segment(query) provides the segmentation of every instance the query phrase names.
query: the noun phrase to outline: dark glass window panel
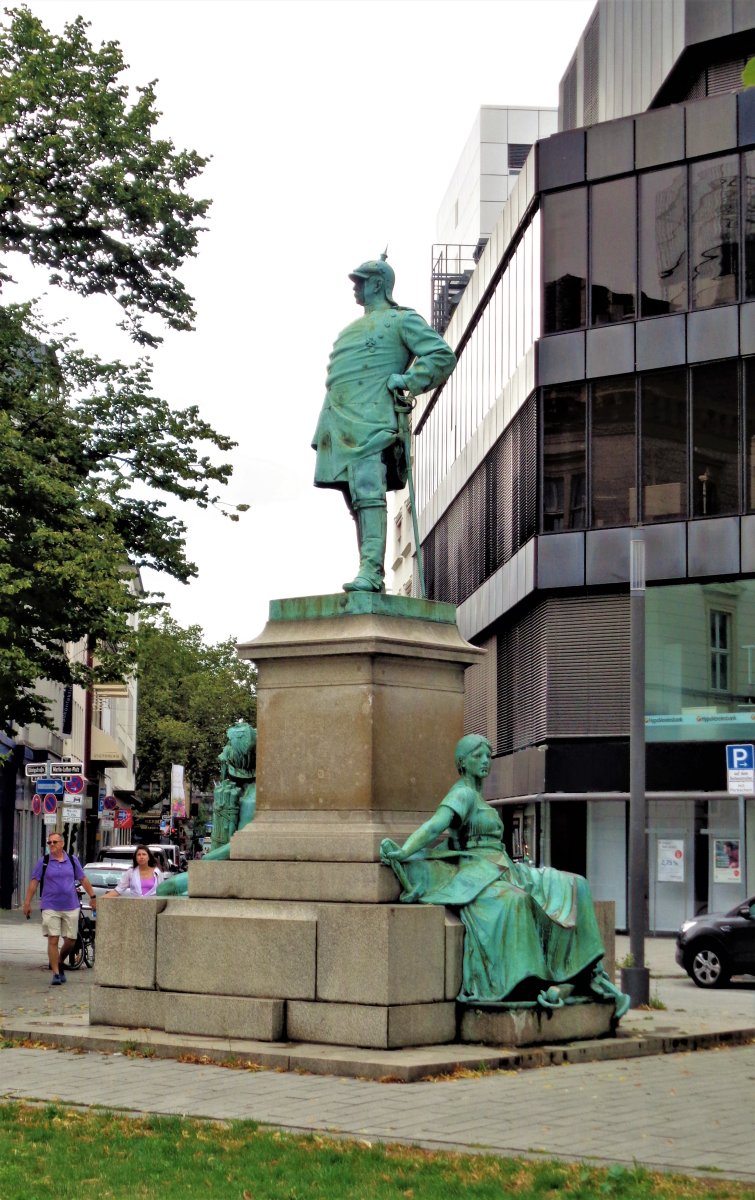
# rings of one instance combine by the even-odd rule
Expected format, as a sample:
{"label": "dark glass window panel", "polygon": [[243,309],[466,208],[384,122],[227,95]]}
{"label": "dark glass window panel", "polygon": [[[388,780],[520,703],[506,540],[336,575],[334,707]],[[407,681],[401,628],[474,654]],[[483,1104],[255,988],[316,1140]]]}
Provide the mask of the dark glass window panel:
{"label": "dark glass window panel", "polygon": [[686,169],[678,167],[640,175],[640,317],[649,317],[686,310],[688,305],[687,204]]}
{"label": "dark glass window panel", "polygon": [[692,305],[697,308],[736,303],[738,298],[739,247],[738,198],[738,160],[734,155],[696,163],[690,167],[690,216]]}
{"label": "dark glass window panel", "polygon": [[755,151],[751,151],[743,155],[744,250],[745,262],[745,288],[746,298],[750,299],[755,298]]}
{"label": "dark glass window panel", "polygon": [[630,177],[594,186],[591,191],[591,320],[593,324],[612,323],[634,318],[635,313],[636,267],[636,244],[635,185],[634,178]]}
{"label": "dark glass window panel", "polygon": [[586,321],[587,231],[586,189],[578,188],[545,196],[542,204],[543,226],[544,334],[555,333],[583,327]]}
{"label": "dark glass window panel", "polygon": [[745,420],[744,441],[746,461],[746,506],[749,511],[755,510],[755,358],[748,358],[743,360],[745,395]]}
{"label": "dark glass window panel", "polygon": [[640,462],[642,497],[641,520],[646,523],[686,518],[688,514],[688,462],[687,370],[682,368],[650,374],[641,378],[641,449]]}
{"label": "dark glass window panel", "polygon": [[693,516],[705,516],[735,513],[739,511],[738,403],[737,364],[733,362],[717,362],[692,369],[693,494]]}
{"label": "dark glass window panel", "polygon": [[543,532],[550,532],[559,530],[584,528],[586,515],[586,394],[584,385],[566,385],[547,389],[543,393]]}
{"label": "dark glass window panel", "polygon": [[634,375],[613,378],[594,384],[592,388],[591,427],[591,488],[592,527],[633,524],[636,520],[636,416]]}

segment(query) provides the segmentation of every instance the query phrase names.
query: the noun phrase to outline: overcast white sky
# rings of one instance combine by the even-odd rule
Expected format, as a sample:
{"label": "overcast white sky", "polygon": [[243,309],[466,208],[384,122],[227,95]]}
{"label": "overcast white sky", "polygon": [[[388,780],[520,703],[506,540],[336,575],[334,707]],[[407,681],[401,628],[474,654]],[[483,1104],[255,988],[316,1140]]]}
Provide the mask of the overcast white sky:
{"label": "overcast white sky", "polygon": [[[197,301],[197,332],[167,335],[155,358],[157,391],[177,407],[196,402],[209,422],[238,440],[227,500],[252,505],[237,524],[186,507],[189,553],[200,573],[188,587],[145,573],[146,586],[163,589],[177,621],[202,625],[208,637],[248,640],[262,630],[271,598],[336,592],[356,571],[354,526],[339,495],[311,487],[315,455],[309,445],[323,397],[326,363],[336,334],[358,315],[347,274],[359,262],[378,256],[386,244],[397,276],[396,299],[429,317],[430,265],[437,210],[481,104],[556,106],[557,85],[594,6],[594,0],[89,0],[30,0],[29,7],[55,30],[80,13],[91,22],[91,38],[121,42],[133,85],[156,79],[162,134],[213,159],[195,189],[213,200],[208,231],[181,276]],[[49,315],[66,314],[86,348],[124,357],[136,352],[114,329],[120,312],[112,301],[76,301],[51,288],[42,306]]]}

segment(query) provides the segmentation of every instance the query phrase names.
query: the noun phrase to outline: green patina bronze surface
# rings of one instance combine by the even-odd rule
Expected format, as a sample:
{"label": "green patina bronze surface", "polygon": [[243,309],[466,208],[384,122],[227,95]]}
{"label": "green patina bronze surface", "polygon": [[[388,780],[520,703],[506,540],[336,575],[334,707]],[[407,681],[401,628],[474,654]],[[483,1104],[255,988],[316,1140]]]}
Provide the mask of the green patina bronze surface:
{"label": "green patina bronze surface", "polygon": [[[248,722],[240,721],[227,729],[227,741],[218,758],[220,765],[220,781],[214,790],[213,821],[211,849],[202,861],[224,861],[230,858],[230,841],[233,833],[249,824],[254,818],[256,807],[255,767],[256,763],[256,731]],[[158,886],[157,895],[164,896],[188,895],[188,872],[181,872],[166,879]]]}
{"label": "green patina bronze surface", "polygon": [[269,603],[269,621],[298,621],[354,615],[375,615],[456,625],[456,610],[453,604],[430,601],[404,596],[395,596],[374,592],[353,592],[327,595],[274,600]]}
{"label": "green patina bronze surface", "polygon": [[315,486],[340,489],[356,524],[360,558],[357,576],[343,587],[346,592],[385,592],[384,567],[387,525],[386,491],[403,488],[407,479],[406,448],[399,430],[397,407],[406,408],[406,393],[413,397],[442,384],[450,376],[457,359],[447,343],[414,310],[399,306],[393,299],[394,272],[383,258],[363,263],[351,273],[356,302],[364,308],[364,315],[340,332],[330,356],[326,381],[326,395],[312,442],[316,451]]}
{"label": "green patina bronze surface", "polygon": [[[615,1003],[617,1018],[625,1014],[630,1000],[617,990],[602,968],[603,949],[587,880],[552,868],[511,861],[503,846],[503,824],[496,810],[482,799],[482,782],[491,767],[491,747],[485,738],[469,734],[456,745],[456,764],[461,778],[443,799],[435,813],[399,847],[388,838],[381,843],[381,860],[392,867],[403,888],[402,901],[445,905],[457,911],[464,926],[463,982],[458,999],[469,1005],[536,1004],[548,1009],[595,998]],[[444,835],[446,840],[435,849],[429,848]]]}

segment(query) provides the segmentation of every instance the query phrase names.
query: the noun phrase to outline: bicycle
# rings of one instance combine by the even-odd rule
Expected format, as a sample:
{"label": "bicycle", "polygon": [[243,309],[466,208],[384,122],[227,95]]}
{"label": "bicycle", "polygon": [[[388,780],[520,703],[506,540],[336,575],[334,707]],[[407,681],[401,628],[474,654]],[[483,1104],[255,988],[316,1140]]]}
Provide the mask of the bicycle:
{"label": "bicycle", "polygon": [[77,935],[74,945],[65,960],[66,967],[71,970],[79,970],[83,964],[88,968],[94,967],[95,957],[96,915],[92,907],[82,905],[80,901]]}

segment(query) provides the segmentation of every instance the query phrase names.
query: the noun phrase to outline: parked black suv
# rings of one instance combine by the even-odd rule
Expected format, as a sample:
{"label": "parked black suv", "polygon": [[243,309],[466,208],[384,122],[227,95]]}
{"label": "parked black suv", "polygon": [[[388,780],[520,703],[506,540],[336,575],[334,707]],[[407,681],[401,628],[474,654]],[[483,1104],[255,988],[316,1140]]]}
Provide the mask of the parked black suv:
{"label": "parked black suv", "polygon": [[755,974],[755,895],[724,914],[706,914],[684,922],[677,935],[676,961],[699,988],[712,988],[725,986],[733,975]]}

